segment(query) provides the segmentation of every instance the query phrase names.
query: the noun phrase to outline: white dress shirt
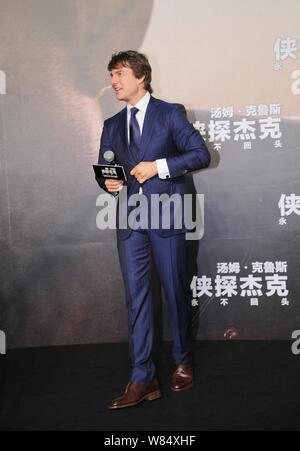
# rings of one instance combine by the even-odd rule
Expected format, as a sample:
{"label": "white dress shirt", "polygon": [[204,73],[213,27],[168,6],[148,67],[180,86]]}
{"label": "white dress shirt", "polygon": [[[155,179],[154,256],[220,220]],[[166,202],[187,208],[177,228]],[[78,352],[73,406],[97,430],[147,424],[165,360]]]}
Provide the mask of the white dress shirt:
{"label": "white dress shirt", "polygon": [[[136,115],[136,118],[140,128],[141,136],[142,134],[144,121],[146,112],[151,96],[148,90],[143,98],[139,100],[139,102],[134,106],[128,103],[127,104],[127,123],[128,143],[130,143],[130,121],[131,115],[130,110],[134,107],[138,108],[139,110]],[[170,178],[169,170],[166,159],[160,159],[156,160],[159,178],[164,179]],[[140,188],[140,194],[142,191]]]}

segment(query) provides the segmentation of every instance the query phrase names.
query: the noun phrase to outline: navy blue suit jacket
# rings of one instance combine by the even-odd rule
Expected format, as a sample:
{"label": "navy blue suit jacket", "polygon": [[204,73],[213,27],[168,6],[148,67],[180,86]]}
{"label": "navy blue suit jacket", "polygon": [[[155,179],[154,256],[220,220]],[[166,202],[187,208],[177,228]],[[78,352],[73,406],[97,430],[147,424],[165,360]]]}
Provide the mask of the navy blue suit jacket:
{"label": "navy blue suit jacket", "polygon": [[[125,168],[127,179],[128,196],[138,193],[140,186],[136,178],[130,175],[132,168],[142,161],[153,161],[166,158],[170,174],[170,179],[160,179],[158,175],[146,181],[143,185],[143,194],[150,198],[151,194],[161,194],[166,193],[170,195],[177,193],[182,195],[187,193],[185,174],[208,167],[210,163],[210,155],[203,139],[200,134],[187,119],[186,111],[183,105],[170,103],[151,97],[146,112],[142,133],[141,146],[139,154],[132,154],[129,148],[127,130],[127,108],[105,121],[101,138],[99,157],[99,164],[106,164],[103,155],[106,150],[113,150],[116,162]],[[160,229],[156,232],[163,236],[168,236],[184,232],[184,228],[180,230],[174,228],[171,223],[171,230]],[[132,233],[130,229],[119,229],[118,227],[118,239],[126,239]],[[100,186],[106,191],[105,186],[102,181],[97,180]]]}

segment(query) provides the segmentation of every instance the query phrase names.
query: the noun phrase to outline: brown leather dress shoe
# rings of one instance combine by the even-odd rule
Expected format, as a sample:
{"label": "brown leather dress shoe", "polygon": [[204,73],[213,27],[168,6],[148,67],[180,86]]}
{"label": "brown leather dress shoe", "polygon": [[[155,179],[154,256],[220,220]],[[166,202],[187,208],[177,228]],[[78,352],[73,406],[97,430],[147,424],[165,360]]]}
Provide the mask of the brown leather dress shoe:
{"label": "brown leather dress shoe", "polygon": [[174,391],[182,391],[191,388],[193,385],[193,373],[192,366],[189,364],[184,364],[180,365],[177,365],[175,371],[172,376],[170,389]]}
{"label": "brown leather dress shoe", "polygon": [[152,382],[134,382],[130,381],[127,385],[124,394],[120,397],[113,401],[109,408],[110,410],[114,410],[124,408],[136,406],[136,405],[145,400],[152,401],[161,398],[161,392],[157,381],[156,380]]}

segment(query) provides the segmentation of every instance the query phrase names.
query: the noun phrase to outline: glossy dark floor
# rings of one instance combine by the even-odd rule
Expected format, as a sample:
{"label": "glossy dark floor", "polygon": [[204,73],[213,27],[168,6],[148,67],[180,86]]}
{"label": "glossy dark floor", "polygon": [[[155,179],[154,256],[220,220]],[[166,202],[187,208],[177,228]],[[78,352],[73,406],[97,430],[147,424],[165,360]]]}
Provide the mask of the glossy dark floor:
{"label": "glossy dark floor", "polygon": [[185,392],[175,393],[169,390],[169,381],[173,368],[170,343],[163,343],[157,354],[158,373],[163,392],[163,399],[144,402],[136,407],[119,411],[108,411],[107,408],[111,400],[121,394],[126,385],[129,372],[128,345],[116,344],[12,350],[5,356],[0,356],[0,430],[44,430],[159,431],[244,430],[300,430],[300,356],[293,356],[290,342],[237,342],[196,342],[194,354],[195,383],[193,388]]}

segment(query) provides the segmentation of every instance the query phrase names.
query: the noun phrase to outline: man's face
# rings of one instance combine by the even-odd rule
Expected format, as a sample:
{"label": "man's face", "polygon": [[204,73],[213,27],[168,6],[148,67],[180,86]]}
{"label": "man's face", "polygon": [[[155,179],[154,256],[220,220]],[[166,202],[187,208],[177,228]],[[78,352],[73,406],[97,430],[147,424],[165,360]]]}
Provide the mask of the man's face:
{"label": "man's face", "polygon": [[140,79],[136,78],[134,74],[132,68],[128,67],[121,66],[116,68],[111,71],[111,84],[116,94],[117,99],[128,102],[134,104],[134,103],[144,89],[144,82],[143,84],[144,76]]}

